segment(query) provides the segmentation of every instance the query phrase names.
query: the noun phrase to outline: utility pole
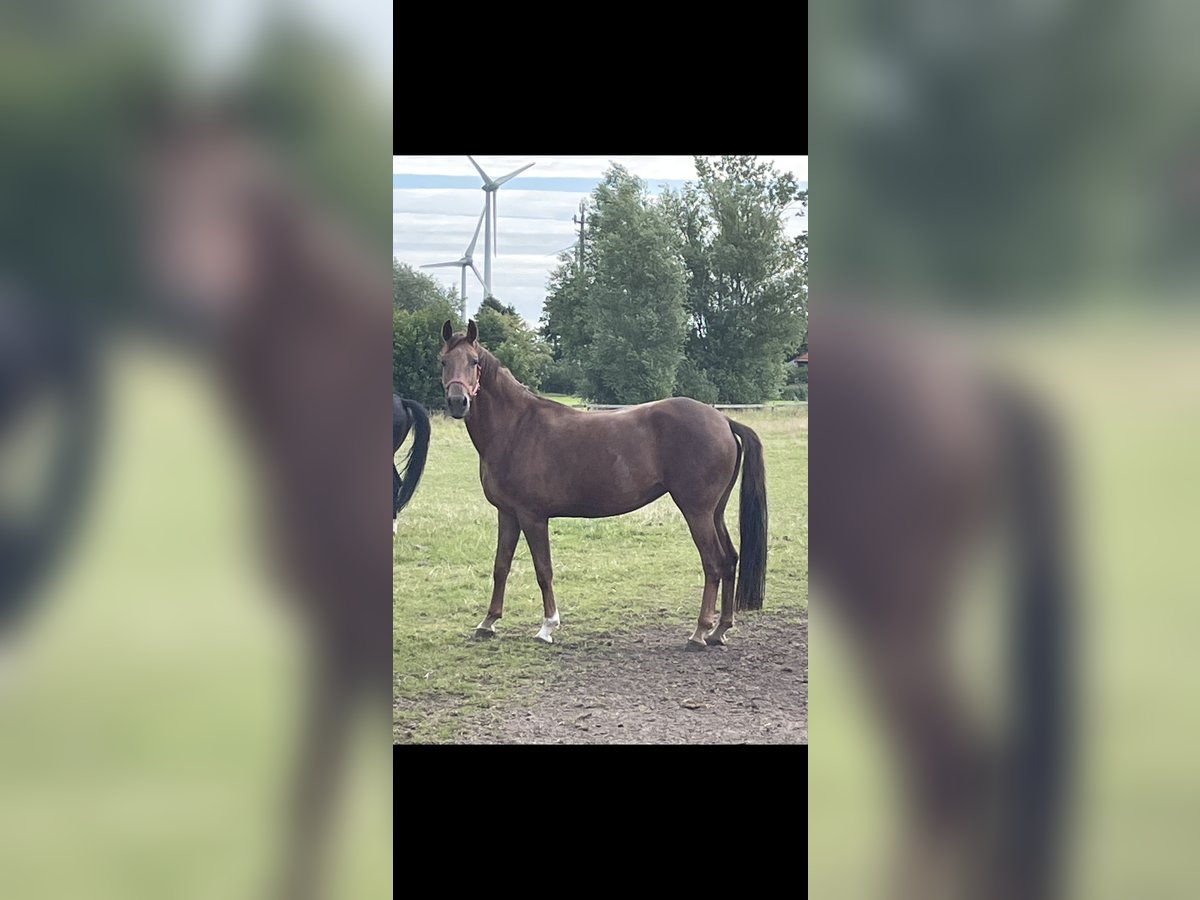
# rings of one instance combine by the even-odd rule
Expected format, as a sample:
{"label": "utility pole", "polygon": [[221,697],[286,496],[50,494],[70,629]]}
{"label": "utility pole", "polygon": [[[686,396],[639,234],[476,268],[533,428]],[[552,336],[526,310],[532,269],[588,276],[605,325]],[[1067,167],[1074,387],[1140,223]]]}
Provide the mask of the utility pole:
{"label": "utility pole", "polygon": [[580,232],[580,237],[577,252],[577,271],[581,276],[583,269],[583,259],[585,235],[586,209],[586,200],[581,200],[579,206],[579,216],[573,216],[573,222],[579,226]]}

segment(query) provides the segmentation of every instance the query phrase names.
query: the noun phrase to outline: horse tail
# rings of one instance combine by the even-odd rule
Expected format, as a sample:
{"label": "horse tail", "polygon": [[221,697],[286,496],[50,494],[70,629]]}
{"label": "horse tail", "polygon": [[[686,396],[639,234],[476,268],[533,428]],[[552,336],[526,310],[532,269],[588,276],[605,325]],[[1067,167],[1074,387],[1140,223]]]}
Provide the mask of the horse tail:
{"label": "horse tail", "polygon": [[1010,438],[1009,455],[1014,505],[1012,524],[1016,538],[1018,591],[1012,650],[1017,705],[1021,719],[1015,730],[1009,778],[1013,789],[1004,834],[1007,853],[1027,874],[1030,898],[1055,896],[1065,796],[1064,791],[1070,740],[1069,703],[1069,636],[1072,618],[1065,549],[1063,475],[1051,423],[1025,399],[1004,391],[1000,399],[1001,417]]}
{"label": "horse tail", "polygon": [[767,534],[768,516],[764,460],[761,440],[751,428],[729,419],[730,429],[741,442],[743,450],[742,477],[740,499],[740,550],[736,586],[736,609],[761,609],[764,597],[767,555]]}
{"label": "horse tail", "polygon": [[407,456],[401,486],[396,501],[395,510],[397,514],[407,505],[414,493],[420,480],[425,465],[430,438],[430,421],[425,408],[415,401],[404,399],[402,403],[412,416],[414,424],[414,443]]}

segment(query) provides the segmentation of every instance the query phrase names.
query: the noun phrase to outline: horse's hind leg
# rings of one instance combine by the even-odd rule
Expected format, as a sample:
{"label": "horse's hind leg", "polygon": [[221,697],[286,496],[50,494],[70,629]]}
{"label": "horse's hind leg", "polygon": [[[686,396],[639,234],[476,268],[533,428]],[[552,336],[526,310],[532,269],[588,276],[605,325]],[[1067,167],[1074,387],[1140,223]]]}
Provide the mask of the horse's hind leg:
{"label": "horse's hind leg", "polygon": [[726,643],[725,633],[734,625],[734,603],[736,567],[738,556],[724,522],[722,513],[718,512],[715,517],[715,527],[723,554],[721,578],[721,610],[720,619],[715,629],[705,638],[709,645]]}
{"label": "horse's hind leg", "polygon": [[306,674],[310,679],[301,738],[297,743],[298,759],[289,801],[291,805],[285,848],[286,856],[279,861],[280,869],[274,880],[272,900],[314,900],[325,895],[321,885],[328,868],[329,823],[335,810],[344,775],[343,765],[348,746],[357,685],[351,680],[351,662],[320,647],[312,671]]}
{"label": "horse's hind leg", "polygon": [[718,587],[722,578],[725,556],[711,512],[691,513],[685,511],[684,514],[701,557],[705,578],[701,611],[696,630],[686,646],[690,650],[701,650],[707,648],[706,639],[713,632],[716,625],[716,599]]}
{"label": "horse's hind leg", "polygon": [[734,625],[735,593],[735,580],[738,557],[724,520],[724,514],[727,502],[736,481],[741,459],[741,449],[739,444],[738,462],[735,466],[733,477],[719,501],[713,515],[713,520],[723,556],[721,579],[721,614],[719,622],[711,634],[707,636],[706,641],[709,645],[726,643],[725,634]]}

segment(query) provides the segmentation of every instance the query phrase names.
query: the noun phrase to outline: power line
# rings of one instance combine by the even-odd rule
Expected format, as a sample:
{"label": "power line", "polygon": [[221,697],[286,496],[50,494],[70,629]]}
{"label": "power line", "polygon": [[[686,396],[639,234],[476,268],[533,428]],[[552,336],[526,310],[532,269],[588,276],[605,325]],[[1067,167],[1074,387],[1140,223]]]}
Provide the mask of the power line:
{"label": "power line", "polygon": [[577,270],[578,274],[582,275],[586,220],[586,200],[581,200],[579,206],[579,216],[573,215],[572,219],[575,224],[579,226],[579,240],[577,252]]}

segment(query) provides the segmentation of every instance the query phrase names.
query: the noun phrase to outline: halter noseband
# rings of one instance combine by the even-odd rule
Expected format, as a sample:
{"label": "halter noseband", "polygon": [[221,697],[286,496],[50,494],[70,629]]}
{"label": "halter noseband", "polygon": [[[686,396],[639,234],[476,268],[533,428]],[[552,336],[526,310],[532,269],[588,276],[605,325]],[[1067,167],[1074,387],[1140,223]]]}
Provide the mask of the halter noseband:
{"label": "halter noseband", "polygon": [[477,375],[476,383],[473,387],[467,384],[463,379],[457,378],[451,380],[446,386],[447,391],[450,386],[456,383],[462,385],[467,396],[474,398],[476,396],[480,387],[480,383]]}

